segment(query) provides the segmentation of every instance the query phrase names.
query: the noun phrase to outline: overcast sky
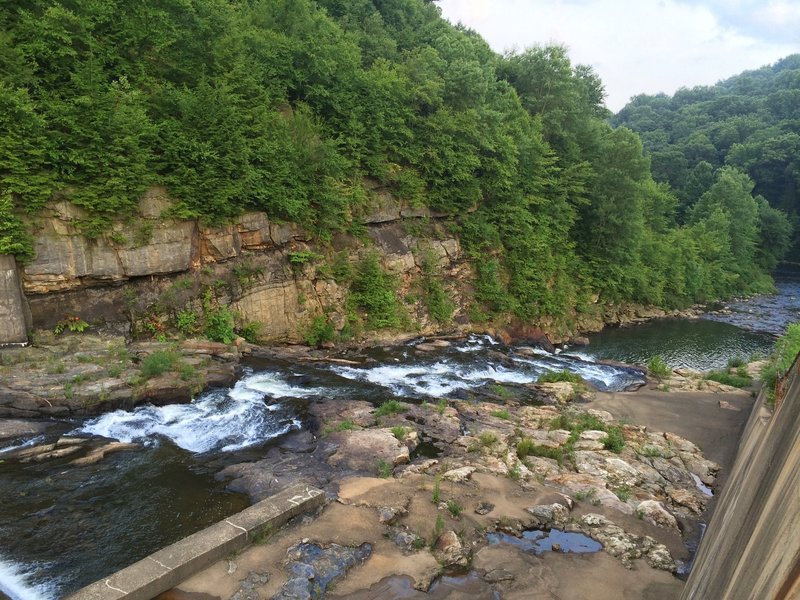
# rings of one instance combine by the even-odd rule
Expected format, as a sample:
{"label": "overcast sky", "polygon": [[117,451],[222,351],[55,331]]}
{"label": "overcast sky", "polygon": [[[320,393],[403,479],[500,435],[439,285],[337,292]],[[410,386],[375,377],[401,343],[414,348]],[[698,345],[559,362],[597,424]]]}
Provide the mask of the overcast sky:
{"label": "overcast sky", "polygon": [[459,22],[481,34],[497,52],[556,42],[567,46],[573,63],[591,64],[606,86],[608,107],[615,112],[622,108],[632,96],[642,93],[674,93],[678,88],[712,84],[742,71],[770,64],[787,55],[800,52],[800,0],[439,0],[443,16],[455,24]]}

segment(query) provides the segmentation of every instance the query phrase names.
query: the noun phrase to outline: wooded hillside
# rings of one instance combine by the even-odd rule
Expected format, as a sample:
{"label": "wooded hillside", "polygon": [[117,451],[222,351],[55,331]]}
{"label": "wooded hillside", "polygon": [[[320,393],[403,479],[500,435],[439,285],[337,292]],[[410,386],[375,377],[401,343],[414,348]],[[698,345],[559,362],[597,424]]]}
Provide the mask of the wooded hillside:
{"label": "wooded hillside", "polygon": [[[757,150],[731,137],[728,165],[707,136],[718,128],[710,119],[685,124],[685,139],[697,140],[697,152],[679,161],[684,175],[667,176],[668,145],[656,146],[656,129],[643,133],[655,167],[656,180],[637,132],[610,125],[601,81],[589,67],[571,64],[564,47],[538,47],[501,57],[478,35],[443,20],[436,5],[422,0],[65,0],[60,3],[8,0],[0,8],[0,251],[24,257],[32,252],[26,222],[55,194],[81,206],[92,216],[81,225],[88,236],[100,236],[110,221],[132,214],[144,189],[162,183],[178,203],[174,215],[221,222],[245,210],[264,210],[274,219],[298,222],[324,242],[335,230],[359,230],[358,212],[368,199],[367,179],[388,187],[399,197],[452,216],[449,223],[475,261],[475,319],[506,313],[532,320],[586,304],[594,293],[608,301],[629,300],[672,307],[770,287],[768,274],[786,249],[791,229],[784,214],[756,196],[778,186],[775,177],[765,180],[749,158]],[[797,80],[772,100],[796,124]],[[782,149],[794,139],[775,123],[774,135],[760,131],[750,142]],[[687,181],[700,177],[701,163],[712,166],[705,183],[689,196]],[[630,111],[650,101],[640,98],[619,119],[645,132]],[[781,158],[765,167],[777,173]],[[785,194],[773,204],[786,209]]]}

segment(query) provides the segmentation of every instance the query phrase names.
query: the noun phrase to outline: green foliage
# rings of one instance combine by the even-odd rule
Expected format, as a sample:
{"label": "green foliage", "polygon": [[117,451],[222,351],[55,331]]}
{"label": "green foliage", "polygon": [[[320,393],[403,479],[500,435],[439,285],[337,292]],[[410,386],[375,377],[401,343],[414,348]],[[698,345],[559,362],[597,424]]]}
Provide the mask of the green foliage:
{"label": "green foliage", "polygon": [[349,431],[357,429],[357,425],[355,423],[352,419],[345,419],[337,424],[334,430],[338,432]]}
{"label": "green foliage", "polygon": [[254,344],[258,344],[261,340],[261,331],[263,327],[263,323],[256,321],[246,322],[235,331],[248,342]]}
{"label": "green foliage", "polygon": [[511,418],[510,415],[509,411],[506,409],[503,409],[499,410],[491,411],[491,416],[505,420],[509,420]]}
{"label": "green foliage", "polygon": [[11,194],[3,191],[0,186],[0,255],[4,254],[15,255],[22,262],[32,259],[34,254],[32,239],[19,217],[15,212]]}
{"label": "green foliage", "polygon": [[237,281],[241,289],[246,290],[250,288],[254,283],[264,272],[264,267],[257,265],[255,265],[249,261],[243,261],[233,266],[233,274]]}
{"label": "green foliage", "polygon": [[78,316],[74,315],[58,321],[54,329],[54,334],[59,335],[66,330],[75,333],[81,333],[89,328],[89,324]]}
{"label": "green foliage", "polygon": [[434,527],[432,538],[432,544],[436,544],[435,543],[444,531],[445,524],[443,516],[441,514],[437,514]]}
{"label": "green foliage", "polygon": [[554,447],[539,445],[530,439],[524,438],[517,444],[517,455],[521,460],[528,456],[532,456],[552,459],[557,461],[561,465],[564,459],[564,450],[559,447]]}
{"label": "green foliage", "polygon": [[368,327],[375,329],[399,327],[402,321],[402,311],[400,302],[396,292],[397,284],[396,279],[384,271],[380,264],[377,253],[371,252],[365,256],[359,264],[350,290],[352,301],[357,308],[366,312],[366,322]]}
{"label": "green foliage", "polygon": [[549,371],[539,376],[536,383],[570,382],[571,383],[583,383],[583,378],[579,375],[566,370],[561,371]]}
{"label": "green foliage", "polygon": [[181,333],[188,336],[196,333],[198,319],[197,315],[194,311],[187,309],[178,312],[175,321],[175,326]]}
{"label": "green foliage", "polygon": [[180,356],[177,352],[168,350],[158,350],[144,357],[140,365],[140,371],[142,379],[147,380],[165,373],[170,372],[177,368],[181,360]]}
{"label": "green foliage", "polygon": [[441,499],[441,494],[440,477],[436,476],[434,480],[434,485],[432,495],[432,502],[437,505],[438,505]]}
{"label": "green foliage", "polygon": [[441,324],[448,323],[451,319],[456,306],[447,293],[442,283],[436,276],[436,258],[432,251],[426,248],[420,252],[421,285],[423,297],[428,313],[433,320]]}
{"label": "green foliage", "polygon": [[730,369],[739,367],[746,366],[745,360],[742,357],[736,356],[729,359],[726,366]]}
{"label": "green foliage", "polygon": [[390,428],[393,435],[397,440],[402,442],[406,437],[409,432],[409,429],[403,426],[394,426]]}
{"label": "green foliage", "polygon": [[576,499],[579,501],[590,500],[593,504],[595,498],[597,494],[597,488],[592,487],[587,489],[576,491]]}
{"label": "green foliage", "polygon": [[641,447],[639,454],[645,457],[654,458],[662,456],[661,451],[657,447],[653,446],[646,445]]}
{"label": "green foliage", "polygon": [[749,388],[752,384],[752,378],[745,373],[744,375],[737,373],[734,374],[727,371],[710,371],[705,375],[705,379],[713,381],[734,387],[741,388]]}
{"label": "green foliage", "polygon": [[614,426],[606,428],[606,436],[601,439],[600,441],[603,445],[605,449],[609,450],[615,453],[620,453],[625,445],[625,441],[621,427]]}
{"label": "green foliage", "polygon": [[794,323],[789,325],[785,333],[778,340],[775,345],[773,352],[768,359],[767,364],[762,368],[761,379],[766,387],[773,398],[778,376],[784,375],[791,366],[800,351],[800,323]]}
{"label": "green foliage", "polygon": [[[477,319],[560,320],[594,291],[605,301],[634,301],[679,306],[769,287],[767,274],[791,245],[790,213],[796,213],[800,175],[795,58],[707,89],[679,91],[674,97],[639,97],[616,119],[642,135],[608,125],[602,83],[590,67],[572,64],[564,47],[550,45],[497,56],[477,34],[443,20],[435,3],[416,0],[371,3],[312,0],[237,3],[197,0],[190,5],[84,0],[55,3],[33,0],[0,5],[0,252],[30,259],[32,251],[25,213],[34,213],[56,194],[85,210],[76,223],[90,237],[107,234],[111,220],[129,218],[131,242],[141,245],[152,237],[153,221],[134,219],[142,193],[153,184],[164,185],[176,203],[167,216],[220,224],[248,210],[266,211],[271,222],[295,222],[324,242],[339,231],[364,232],[360,216],[384,190],[416,206],[425,206],[451,214],[475,274],[472,314]],[[330,271],[338,283],[351,283],[350,313],[362,312],[370,329],[402,327],[405,319],[394,278],[385,273],[372,253],[353,270],[343,253],[336,256]],[[434,268],[422,260],[421,296],[433,321],[448,324],[455,308]],[[233,340],[231,311],[218,306],[199,315],[199,325],[212,339]],[[298,268],[319,258],[301,250],[287,257]],[[258,275],[237,268],[234,274],[243,288]]]}
{"label": "green foliage", "polygon": [[323,314],[319,314],[314,316],[308,326],[304,335],[304,339],[309,346],[318,346],[323,343],[332,341],[335,337],[335,330],[333,325],[328,316]]}
{"label": "green foliage", "polygon": [[395,400],[384,401],[374,412],[376,417],[390,416],[401,413],[406,411],[408,409],[403,404]]}
{"label": "green foliage", "polygon": [[205,329],[205,334],[210,340],[227,344],[232,343],[236,338],[236,334],[234,330],[234,316],[231,310],[223,306],[214,306],[205,311],[205,318],[206,322]]}
{"label": "green foliage", "polygon": [[298,268],[316,261],[321,257],[319,255],[311,251],[298,251],[294,252],[289,252],[287,255],[290,265],[294,268]]}
{"label": "green foliage", "polygon": [[631,491],[629,486],[625,485],[621,485],[616,487],[612,489],[613,493],[618,497],[621,502],[626,502],[630,499],[631,495]]}
{"label": "green foliage", "polygon": [[453,517],[457,519],[460,515],[463,510],[463,506],[455,499],[449,499],[446,504],[447,504],[447,508],[450,513]]}
{"label": "green foliage", "polygon": [[[752,179],[751,190],[758,205],[755,219],[757,247],[754,260],[758,268],[768,271],[773,269],[787,251],[800,195],[800,165],[796,159],[800,141],[800,127],[797,117],[797,79],[800,67],[797,54],[757,70],[746,72],[712,86],[681,90],[673,96],[637,96],[614,119],[615,123],[623,124],[639,132],[651,157],[654,176],[657,180],[667,182],[674,188],[681,203],[680,216],[690,216],[703,197],[733,168]],[[753,220],[748,218],[739,229],[735,219],[732,234],[737,238],[754,239]],[[749,248],[734,242],[735,252],[749,252]],[[739,270],[747,270],[751,265],[739,264]]]}
{"label": "green foliage", "polygon": [[393,468],[391,463],[382,459],[378,463],[377,470],[380,478],[389,478],[392,476],[392,472]]}
{"label": "green foliage", "polygon": [[497,435],[492,432],[487,431],[480,433],[479,440],[481,445],[488,448],[494,446],[498,441]]}
{"label": "green foliage", "polygon": [[646,365],[649,374],[660,380],[664,379],[670,376],[672,371],[668,365],[666,364],[661,356],[656,355],[649,360]]}

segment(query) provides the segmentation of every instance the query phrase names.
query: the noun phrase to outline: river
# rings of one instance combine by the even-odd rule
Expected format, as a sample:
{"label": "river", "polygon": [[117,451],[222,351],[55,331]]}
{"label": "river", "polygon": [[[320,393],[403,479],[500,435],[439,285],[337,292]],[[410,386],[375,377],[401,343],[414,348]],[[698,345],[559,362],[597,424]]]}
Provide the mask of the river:
{"label": "river", "polygon": [[[284,433],[307,427],[304,404],[314,398],[368,400],[376,404],[394,397],[412,403],[462,395],[463,391],[498,383],[530,383],[546,371],[565,369],[579,374],[601,390],[622,390],[643,380],[636,370],[596,363],[598,357],[642,364],[658,353],[673,367],[712,368],[722,366],[732,357],[768,353],[779,330],[797,313],[798,284],[789,281],[780,283],[777,297],[760,297],[731,305],[731,313],[698,320],[667,320],[607,331],[592,337],[588,348],[569,348],[552,355],[538,349],[507,347],[485,336],[475,336],[434,352],[415,352],[416,341],[401,347],[372,350],[361,365],[290,364],[278,361],[253,361],[233,388],[207,391],[189,404],[160,407],[145,406],[129,412],[118,411],[88,420],[55,421],[43,435],[0,443],[0,596],[24,599],[60,597],[249,505],[247,497],[229,492],[213,475],[229,464],[258,459]],[[95,466],[67,467],[68,458],[32,464],[3,459],[14,447],[54,441],[64,434],[104,437],[143,444],[141,450],[111,455]],[[768,332],[742,329],[741,315],[775,314],[775,306],[783,307],[786,318],[772,321]]]}

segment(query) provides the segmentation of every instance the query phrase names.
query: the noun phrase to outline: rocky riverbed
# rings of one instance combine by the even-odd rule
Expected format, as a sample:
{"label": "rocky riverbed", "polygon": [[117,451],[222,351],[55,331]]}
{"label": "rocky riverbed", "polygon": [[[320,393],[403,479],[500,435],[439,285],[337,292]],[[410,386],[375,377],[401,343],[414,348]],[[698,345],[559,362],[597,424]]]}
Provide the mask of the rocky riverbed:
{"label": "rocky riverbed", "polygon": [[[656,411],[670,396],[654,382],[637,392],[596,393],[580,386],[566,403],[553,389],[536,389],[537,398],[551,404],[534,403],[520,388],[495,389],[495,399],[475,398],[428,403],[311,402],[314,430],[288,435],[262,459],[227,467],[218,476],[256,501],[291,483],[303,481],[326,489],[330,502],[316,515],[305,519],[196,576],[163,598],[178,598],[189,592],[206,594],[203,598],[338,598],[619,598],[624,593],[637,598],[677,598],[683,585],[675,573],[684,572],[691,557],[685,541],[696,533],[714,499],[721,466],[704,455],[704,444],[724,464],[732,462],[735,446],[714,443],[726,434],[738,435],[752,400],[750,393],[725,387],[697,390],[698,376],[686,372],[673,378],[672,385],[687,382],[674,397],[696,401],[705,413],[720,415],[717,422],[708,422],[704,435],[686,427],[695,439],[618,419],[602,407],[619,401],[641,403],[639,411]],[[545,551],[521,550],[519,542],[535,531],[574,534],[600,543],[601,551],[592,553],[553,543]],[[297,566],[298,544],[320,558],[322,572],[307,563]],[[359,559],[342,558],[342,548],[361,548]],[[322,587],[297,583],[301,581],[326,581]],[[342,567],[331,575],[332,564]]]}
{"label": "rocky riverbed", "polygon": [[[330,502],[317,518],[288,529],[250,569],[250,555],[268,550],[260,545],[225,567],[227,574],[188,588],[213,591],[217,597],[301,597],[297,574],[321,578],[314,565],[341,565],[346,548],[365,548],[326,581],[327,594],[363,593],[365,597],[407,597],[423,590],[445,597],[452,592],[486,598],[527,590],[531,568],[550,590],[566,590],[551,555],[580,559],[583,567],[599,561],[629,587],[656,582],[673,591],[683,584],[672,574],[686,569],[690,557],[684,542],[694,540],[728,460],[751,399],[749,393],[703,380],[699,374],[683,370],[634,392],[622,392],[646,384],[642,370],[623,365],[596,363],[527,346],[506,346],[488,337],[416,340],[400,346],[329,351],[296,347],[264,348],[193,341],[125,345],[109,337],[69,336],[3,354],[7,413],[18,417],[47,416],[54,421],[1,420],[0,439],[29,441],[3,451],[4,468],[15,473],[76,469],[74,478],[84,480],[99,461],[106,476],[124,463],[144,463],[168,439],[163,451],[174,445],[216,466],[216,486],[260,500],[298,481],[324,488]],[[543,372],[566,370],[581,374],[583,381],[535,382]],[[574,536],[603,550],[578,554],[557,536]],[[185,405],[199,385],[227,384],[237,374],[237,384],[205,393]],[[37,522],[61,506],[41,497],[42,510],[29,517]],[[672,404],[682,407],[673,421],[659,411]],[[303,557],[282,568],[291,545]],[[702,405],[702,431],[688,427]],[[545,535],[547,551],[525,539]],[[151,372],[167,356],[169,365],[163,372]]]}
{"label": "rocky riverbed", "polygon": [[141,403],[165,404],[190,401],[195,394],[209,387],[230,385],[235,377],[241,353],[240,347],[201,340],[189,340],[170,342],[128,342],[124,336],[87,334],[57,336],[49,332],[40,332],[36,344],[28,347],[4,348],[0,354],[0,417],[53,417],[84,416],[124,408],[128,410]]}

